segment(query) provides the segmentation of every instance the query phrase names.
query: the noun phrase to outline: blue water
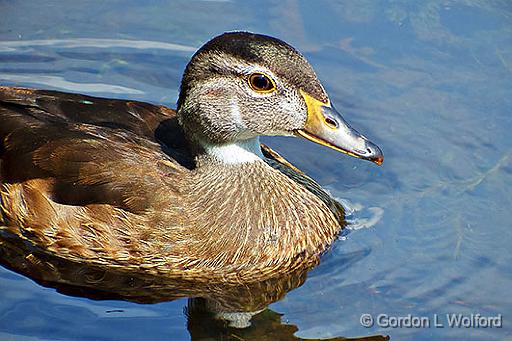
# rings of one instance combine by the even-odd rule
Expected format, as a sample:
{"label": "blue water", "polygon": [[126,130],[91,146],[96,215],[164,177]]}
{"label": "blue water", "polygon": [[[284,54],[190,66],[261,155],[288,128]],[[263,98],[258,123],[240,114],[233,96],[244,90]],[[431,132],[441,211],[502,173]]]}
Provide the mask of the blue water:
{"label": "blue water", "polygon": [[[268,308],[281,314],[281,323],[297,326],[296,336],[305,338],[350,337],[384,334],[395,340],[467,339],[500,340],[512,337],[512,71],[512,3],[508,1],[323,1],[319,2],[279,1],[242,2],[230,1],[97,1],[0,2],[0,84],[62,90],[100,96],[136,99],[175,107],[181,74],[190,56],[202,43],[225,31],[241,29],[272,35],[284,40],[301,50],[314,67],[338,109],[352,125],[381,147],[386,157],[382,167],[348,157],[309,142],[290,138],[267,138],[263,140],[319,182],[348,207],[351,225],[324,257],[320,266],[311,271],[305,284]],[[97,301],[64,295],[0,267],[0,339],[34,338],[41,339],[190,339],[185,312],[186,299],[150,305],[111,300]],[[392,328],[376,324],[367,329],[360,324],[360,314],[427,317],[432,323],[436,314],[445,327]],[[502,316],[502,328],[449,328],[445,316],[450,313]]]}

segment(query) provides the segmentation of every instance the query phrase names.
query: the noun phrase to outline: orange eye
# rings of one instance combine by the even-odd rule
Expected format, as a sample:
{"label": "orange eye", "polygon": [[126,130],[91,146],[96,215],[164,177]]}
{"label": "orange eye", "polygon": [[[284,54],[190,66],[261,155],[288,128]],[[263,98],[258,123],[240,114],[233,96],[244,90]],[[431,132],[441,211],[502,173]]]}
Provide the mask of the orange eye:
{"label": "orange eye", "polygon": [[253,90],[264,93],[269,92],[270,92],[276,89],[275,84],[271,78],[261,73],[255,73],[250,75],[248,79],[249,83],[249,84]]}

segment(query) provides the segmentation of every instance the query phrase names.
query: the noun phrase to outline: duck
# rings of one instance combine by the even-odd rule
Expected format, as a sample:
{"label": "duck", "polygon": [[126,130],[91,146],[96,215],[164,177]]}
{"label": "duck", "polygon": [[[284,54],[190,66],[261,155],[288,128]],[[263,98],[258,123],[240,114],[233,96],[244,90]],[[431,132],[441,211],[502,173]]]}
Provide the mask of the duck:
{"label": "duck", "polygon": [[316,182],[271,148],[260,143],[260,136],[297,136],[357,158],[383,164],[383,154],[379,147],[351,127],[334,107],[312,67],[301,53],[284,41],[266,35],[236,31],[222,34],[205,43],[192,57],[184,70],[176,111],[164,106],[135,101],[103,98],[54,91],[2,86],[0,90],[0,233],[19,240],[40,252],[83,265],[170,278],[180,278],[194,281],[238,283],[256,281],[317,263],[321,254],[327,250],[345,224],[343,207]]}

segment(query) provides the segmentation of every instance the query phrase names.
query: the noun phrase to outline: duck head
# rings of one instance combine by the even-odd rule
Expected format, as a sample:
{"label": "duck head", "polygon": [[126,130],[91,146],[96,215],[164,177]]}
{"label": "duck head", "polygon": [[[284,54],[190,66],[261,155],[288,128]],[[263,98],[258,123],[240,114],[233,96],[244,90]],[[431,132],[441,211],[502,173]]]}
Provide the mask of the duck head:
{"label": "duck head", "polygon": [[206,153],[226,163],[234,163],[252,160],[261,156],[261,152],[258,137],[264,135],[299,136],[355,157],[372,161],[380,165],[383,161],[383,155],[380,149],[348,124],[330,102],[329,98],[311,66],[301,54],[285,42],[272,37],[244,32],[231,32],[215,37],[198,50],[187,66],[182,80],[177,112],[179,121],[189,139]]}

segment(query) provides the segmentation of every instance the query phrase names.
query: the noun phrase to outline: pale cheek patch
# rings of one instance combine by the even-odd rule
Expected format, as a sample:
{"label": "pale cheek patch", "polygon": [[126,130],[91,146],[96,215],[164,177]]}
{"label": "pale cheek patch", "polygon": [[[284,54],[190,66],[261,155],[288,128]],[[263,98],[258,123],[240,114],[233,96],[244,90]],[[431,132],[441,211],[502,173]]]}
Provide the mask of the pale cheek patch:
{"label": "pale cheek patch", "polygon": [[232,121],[236,127],[239,131],[245,130],[247,128],[246,125],[243,120],[242,117],[239,107],[238,102],[235,97],[231,97],[230,101],[229,102],[229,110]]}

